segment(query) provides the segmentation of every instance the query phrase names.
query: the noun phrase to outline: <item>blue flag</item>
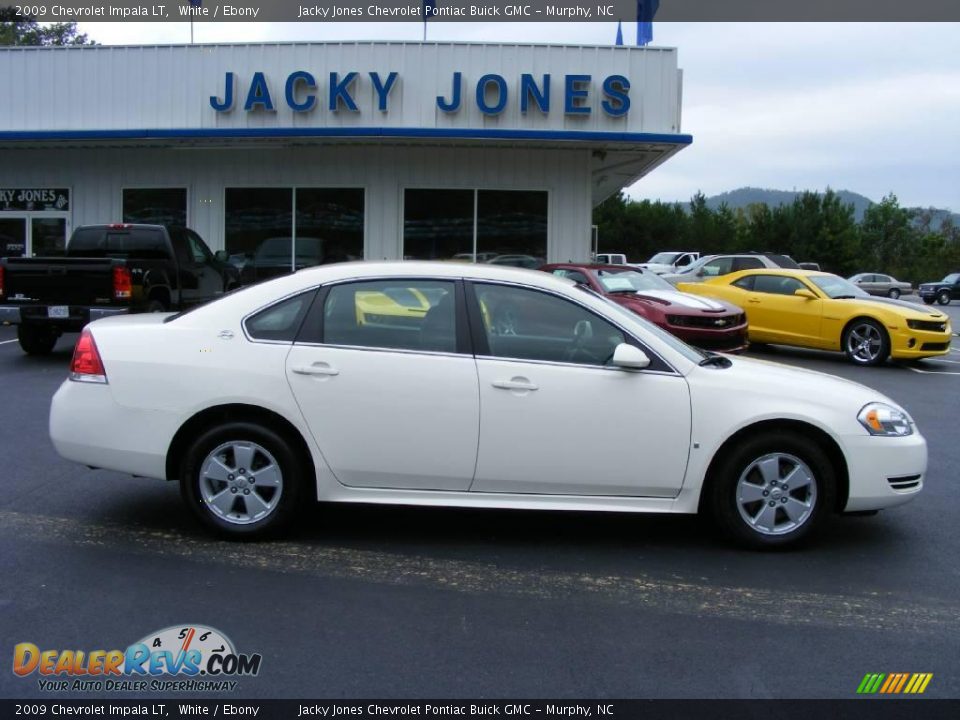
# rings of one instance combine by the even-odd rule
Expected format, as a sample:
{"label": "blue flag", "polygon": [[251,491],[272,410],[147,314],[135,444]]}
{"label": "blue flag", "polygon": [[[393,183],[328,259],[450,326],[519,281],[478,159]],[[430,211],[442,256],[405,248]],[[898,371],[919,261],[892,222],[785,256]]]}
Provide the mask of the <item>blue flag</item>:
{"label": "blue flag", "polygon": [[191,6],[199,8],[202,4],[202,0],[189,0],[189,2]]}
{"label": "blue flag", "polygon": [[616,40],[615,42],[616,46],[623,46],[622,22],[618,20],[618,25],[616,35]]}
{"label": "blue flag", "polygon": [[659,7],[659,0],[638,0],[637,5],[637,46],[643,46],[649,43],[653,40],[653,35],[652,20]]}

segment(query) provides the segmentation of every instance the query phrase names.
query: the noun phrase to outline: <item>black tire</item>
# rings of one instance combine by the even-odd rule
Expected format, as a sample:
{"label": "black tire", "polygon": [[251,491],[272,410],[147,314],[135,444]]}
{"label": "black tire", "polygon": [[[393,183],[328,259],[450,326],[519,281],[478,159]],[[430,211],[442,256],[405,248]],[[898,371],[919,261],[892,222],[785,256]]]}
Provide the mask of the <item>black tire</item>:
{"label": "black tire", "polygon": [[[276,534],[288,526],[298,511],[307,481],[304,464],[291,444],[285,437],[259,424],[248,422],[231,422],[213,428],[202,434],[186,452],[181,468],[181,494],[196,516],[209,528],[229,539],[258,539]],[[212,453],[224,445],[258,445],[260,449],[254,453],[250,468],[235,468],[238,472],[222,483],[203,473]],[[247,485],[249,476],[269,470],[264,465],[268,460],[276,462],[280,476],[279,497],[270,510],[258,519],[248,503],[255,498],[248,498],[254,491],[259,499],[255,508],[270,504],[274,498],[270,485],[255,485],[256,478]],[[225,503],[229,502],[234,519],[204,498],[222,492]],[[229,449],[218,456],[225,459],[224,466],[237,465],[237,456]]]}
{"label": "black tire", "polygon": [[149,300],[145,308],[145,312],[150,313],[163,313],[169,311],[167,305],[162,301],[156,298]]}
{"label": "black tire", "polygon": [[931,297],[923,297],[923,302],[928,305],[930,305],[934,304],[935,300],[935,298]]}
{"label": "black tire", "polygon": [[[706,490],[706,507],[721,530],[735,541],[748,548],[761,550],[794,547],[811,538],[835,506],[836,478],[834,469],[827,454],[821,446],[803,434],[774,431],[760,434],[741,443],[723,456],[711,471]],[[746,473],[747,482],[764,477],[755,464],[763,458],[777,457],[778,480],[788,476],[795,460],[802,463],[811,478],[812,494],[806,485],[783,488],[782,482],[778,487],[758,486],[768,494],[751,503],[746,502],[750,497],[739,497],[740,477]],[[751,524],[740,511],[749,516],[756,512],[756,518],[769,507],[773,507],[773,532],[766,532]],[[790,499],[810,504],[810,509],[794,521],[789,516],[786,506]],[[769,506],[770,501],[779,504]]]}
{"label": "black tire", "polygon": [[949,290],[942,290],[937,296],[937,302],[941,305],[947,305],[950,303],[951,297]]}
{"label": "black tire", "polygon": [[901,291],[897,288],[891,288],[888,292],[888,297],[892,299],[899,299],[901,295]]}
{"label": "black tire", "polygon": [[[843,332],[841,346],[848,359],[856,365],[867,366],[874,366],[883,364],[890,355],[890,338],[885,328],[877,322],[868,318],[859,318],[850,322]],[[866,345],[857,342],[857,338],[868,339],[872,341]]]}
{"label": "black tire", "polygon": [[17,337],[21,348],[27,355],[38,356],[47,355],[51,353],[58,339],[58,334],[54,328],[44,325],[22,324],[18,326]]}

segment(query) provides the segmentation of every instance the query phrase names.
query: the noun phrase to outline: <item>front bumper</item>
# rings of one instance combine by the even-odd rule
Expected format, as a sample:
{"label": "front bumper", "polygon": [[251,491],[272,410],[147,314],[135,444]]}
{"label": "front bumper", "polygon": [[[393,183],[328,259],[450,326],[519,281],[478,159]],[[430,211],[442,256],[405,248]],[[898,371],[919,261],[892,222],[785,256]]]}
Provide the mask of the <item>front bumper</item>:
{"label": "front bumper", "polygon": [[905,327],[890,331],[891,347],[891,356],[896,359],[919,359],[949,354],[952,336],[952,326],[947,322],[946,330],[942,331],[915,330]]}
{"label": "front bumper", "polygon": [[911,501],[923,488],[927,463],[927,447],[923,436],[916,432],[908,437],[878,437],[867,435],[843,436],[842,442],[848,467],[849,491],[845,512],[876,510],[896,506]]}
{"label": "front bumper", "polygon": [[749,344],[747,337],[748,325],[745,323],[739,326],[717,329],[682,326],[670,324],[661,326],[667,331],[689,344],[705,350],[723,352],[736,352],[746,349]]}
{"label": "front bumper", "polygon": [[7,324],[41,323],[79,329],[90,322],[106,317],[129,313],[129,308],[123,307],[88,306],[66,305],[67,313],[66,317],[50,317],[49,310],[50,305],[5,305],[0,307],[0,323]]}

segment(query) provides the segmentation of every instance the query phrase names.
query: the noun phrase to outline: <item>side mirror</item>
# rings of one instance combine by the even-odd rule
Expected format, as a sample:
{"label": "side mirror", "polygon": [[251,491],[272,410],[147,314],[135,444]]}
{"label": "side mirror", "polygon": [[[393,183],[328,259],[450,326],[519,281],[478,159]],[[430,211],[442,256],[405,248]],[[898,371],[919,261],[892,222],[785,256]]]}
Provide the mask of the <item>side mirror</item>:
{"label": "side mirror", "polygon": [[214,255],[216,259],[221,262],[226,262],[228,259],[228,253],[224,250],[217,250]]}
{"label": "side mirror", "polygon": [[696,277],[703,277],[707,274],[705,270],[701,268],[701,269],[697,271],[696,275],[698,276]]}
{"label": "side mirror", "polygon": [[650,366],[650,359],[644,352],[635,346],[625,343],[621,343],[616,346],[613,354],[611,362],[613,366],[628,369],[642,369]]}
{"label": "side mirror", "polygon": [[799,289],[795,290],[794,295],[800,297],[810,300],[817,299],[817,296],[813,292],[808,289],[804,288]]}

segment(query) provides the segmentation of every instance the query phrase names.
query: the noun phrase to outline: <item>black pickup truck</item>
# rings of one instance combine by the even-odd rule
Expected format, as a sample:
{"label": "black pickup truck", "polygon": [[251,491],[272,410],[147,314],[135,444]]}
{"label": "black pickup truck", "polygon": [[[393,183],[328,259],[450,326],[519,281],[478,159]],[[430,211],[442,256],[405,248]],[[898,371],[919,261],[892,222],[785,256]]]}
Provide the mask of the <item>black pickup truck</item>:
{"label": "black pickup truck", "polygon": [[27,354],[50,353],[61,333],[79,330],[90,321],[117,314],[179,310],[208,301],[239,285],[239,271],[213,254],[198,234],[191,229],[137,224],[88,225],[77,228],[68,242],[63,257],[0,258],[0,323],[18,325],[18,341]]}

